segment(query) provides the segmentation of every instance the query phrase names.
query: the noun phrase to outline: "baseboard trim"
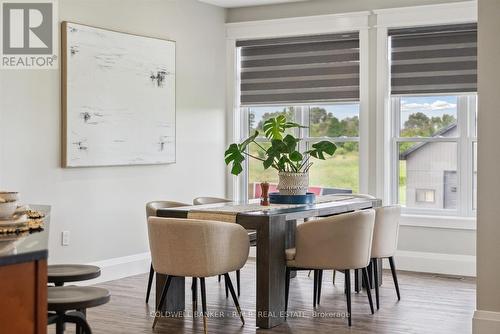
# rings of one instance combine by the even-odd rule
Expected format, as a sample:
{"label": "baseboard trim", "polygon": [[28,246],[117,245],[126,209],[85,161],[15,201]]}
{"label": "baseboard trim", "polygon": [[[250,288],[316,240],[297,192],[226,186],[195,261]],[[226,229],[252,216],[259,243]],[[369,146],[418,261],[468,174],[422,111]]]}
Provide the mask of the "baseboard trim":
{"label": "baseboard trim", "polygon": [[[421,252],[405,251],[398,251],[395,257],[396,263],[398,270],[465,276],[476,276],[476,261],[475,256]],[[81,282],[82,285],[90,285],[119,279],[149,272],[151,258],[149,252],[132,255],[93,262],[88,264],[99,266],[101,269],[101,276],[92,280]],[[249,258],[256,259],[256,248],[251,246]],[[384,268],[388,267],[388,263],[384,262]]]}
{"label": "baseboard trim", "polygon": [[91,285],[123,278],[149,272],[151,260],[150,253],[146,252],[122,257],[108,259],[100,261],[89,263],[88,264],[97,266],[101,268],[101,276],[95,279],[78,283],[81,285]]}
{"label": "baseboard trim", "polygon": [[473,334],[495,334],[500,333],[500,312],[495,312],[480,310],[475,310],[473,318]]}
{"label": "baseboard trim", "polygon": [[[471,255],[446,254],[440,253],[417,252],[411,251],[397,251],[395,258],[397,269],[402,270],[418,272],[432,273],[450,275],[467,276],[476,277],[476,257]],[[384,264],[384,268],[389,266],[388,264]]]}

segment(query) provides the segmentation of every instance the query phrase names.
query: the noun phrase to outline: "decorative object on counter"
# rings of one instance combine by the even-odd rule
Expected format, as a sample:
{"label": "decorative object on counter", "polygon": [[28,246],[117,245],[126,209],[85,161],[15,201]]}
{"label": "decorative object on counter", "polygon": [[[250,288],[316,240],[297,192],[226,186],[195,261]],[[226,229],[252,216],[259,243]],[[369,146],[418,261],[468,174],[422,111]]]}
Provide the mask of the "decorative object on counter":
{"label": "decorative object on counter", "polygon": [[0,219],[4,219],[12,217],[12,216],[15,212],[17,208],[17,201],[13,200],[8,201],[4,199],[3,198],[3,202],[0,202]]}
{"label": "decorative object on counter", "polygon": [[302,195],[283,195],[280,193],[270,193],[269,197],[270,203],[275,204],[314,204],[315,202],[315,194],[313,193],[307,192],[306,194]]}
{"label": "decorative object on counter", "polygon": [[260,184],[261,188],[262,195],[261,198],[260,205],[264,206],[268,206],[270,205],[269,198],[269,183],[267,182],[263,182]]}
{"label": "decorative object on counter", "polygon": [[68,22],[62,22],[62,116],[63,120],[62,155],[62,167],[134,165],[175,163],[175,150],[176,136],[175,121],[176,73],[175,42],[161,39],[130,34]]}
{"label": "decorative object on counter", "polygon": [[[235,143],[231,144],[225,152],[225,162],[227,165],[232,164],[231,173],[238,176],[243,170],[242,162],[248,157],[261,161],[265,170],[271,167],[278,171],[279,179],[278,190],[281,195],[306,195],[309,184],[308,172],[313,163],[311,157],[317,159],[324,160],[329,156],[333,156],[337,148],[335,144],[327,140],[322,140],[311,145],[311,149],[301,153],[299,150],[299,144],[300,140],[291,134],[284,133],[289,129],[298,128],[305,128],[297,123],[289,122],[283,114],[264,122],[263,128],[265,136],[270,142],[270,146],[266,149],[256,140],[259,135],[258,131],[239,144]],[[249,144],[253,144],[260,150],[259,155],[255,155],[248,152]]]}
{"label": "decorative object on counter", "polygon": [[44,222],[45,214],[41,212],[34,210],[28,210],[21,213],[13,213],[8,217],[0,219],[0,234],[10,234],[14,233],[19,234],[25,232],[40,230],[44,228]]}
{"label": "decorative object on counter", "polygon": [[20,197],[18,192],[10,191],[0,191],[0,202],[2,202],[2,200],[6,202],[7,201],[19,201]]}

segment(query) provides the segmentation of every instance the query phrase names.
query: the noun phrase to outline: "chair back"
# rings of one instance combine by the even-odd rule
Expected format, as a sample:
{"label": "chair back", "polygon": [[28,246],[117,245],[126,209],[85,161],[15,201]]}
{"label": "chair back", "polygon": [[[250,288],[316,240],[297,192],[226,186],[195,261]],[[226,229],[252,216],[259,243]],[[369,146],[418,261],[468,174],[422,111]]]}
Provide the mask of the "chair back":
{"label": "chair back", "polygon": [[355,198],[370,199],[375,199],[377,198],[373,196],[368,194],[361,194],[357,193],[359,194],[353,194],[351,195]]}
{"label": "chair back", "polygon": [[232,202],[232,200],[223,198],[211,197],[198,197],[192,200],[194,205],[199,205],[212,204],[219,203]]}
{"label": "chair back", "polygon": [[190,206],[190,204],[182,203],[183,202],[167,201],[151,201],[146,204],[146,217],[149,218],[150,216],[154,216],[158,215],[156,213],[158,209],[169,208],[186,206]]}
{"label": "chair back", "polygon": [[151,217],[148,220],[148,231],[153,267],[156,272],[169,275],[188,277],[208,277],[223,274],[241,269],[247,260],[249,251],[249,239],[246,231],[241,225],[214,221],[187,219]]}
{"label": "chair back", "polygon": [[372,248],[372,258],[382,258],[391,257],[395,254],[397,247],[400,217],[401,213],[401,209],[399,205],[394,205],[392,206],[388,206],[376,208],[376,214],[373,239]]}
{"label": "chair back", "polygon": [[363,268],[369,265],[375,216],[375,211],[370,209],[308,221],[299,225],[296,234],[296,245],[295,266],[310,269],[339,269],[337,270]]}

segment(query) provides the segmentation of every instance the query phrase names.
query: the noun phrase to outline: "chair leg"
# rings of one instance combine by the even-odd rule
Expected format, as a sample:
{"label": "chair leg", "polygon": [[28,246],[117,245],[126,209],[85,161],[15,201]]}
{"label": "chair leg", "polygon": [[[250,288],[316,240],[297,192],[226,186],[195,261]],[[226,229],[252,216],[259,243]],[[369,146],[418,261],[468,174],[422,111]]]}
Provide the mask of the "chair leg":
{"label": "chair leg", "polygon": [[333,270],[333,275],[332,279],[333,285],[335,285],[336,271],[337,270]]}
{"label": "chair leg", "polygon": [[318,306],[320,304],[321,292],[322,284],[323,270],[318,270],[318,283],[317,289],[318,287],[317,298],[317,302]]}
{"label": "chair leg", "polygon": [[224,275],[225,290],[226,298],[227,299],[229,295],[228,284],[226,279]]}
{"label": "chair leg", "polygon": [[151,290],[154,273],[154,269],[153,268],[152,263],[151,263],[149,275],[148,282],[146,297],[146,303],[150,302],[149,301],[150,294]]}
{"label": "chair leg", "polygon": [[[83,329],[77,322],[76,327],[76,334],[85,334]],[[85,319],[86,317],[86,309],[78,309],[80,310],[76,310],[76,311],[81,313]]]}
{"label": "chair leg", "polygon": [[286,319],[288,307],[289,294],[290,280],[291,269],[288,266],[286,269],[286,273],[285,290],[285,319]]}
{"label": "chair leg", "polygon": [[227,272],[225,275],[225,278],[227,281],[228,286],[235,305],[243,325],[245,324],[245,323],[241,310],[238,300],[238,297],[237,297],[233,286],[229,275]]}
{"label": "chair leg", "polygon": [[[207,323],[207,314],[208,316],[207,310],[206,299],[206,295],[205,278],[201,276],[200,281],[201,290],[202,308],[203,317],[204,333],[207,334],[208,334]],[[227,280],[225,280],[225,281],[227,285]]]}
{"label": "chair leg", "polygon": [[310,277],[312,270],[309,270],[308,275],[308,277]]}
{"label": "chair leg", "polygon": [[318,270],[314,270],[313,275],[313,282],[314,280],[313,287],[313,307],[316,307],[317,297],[318,278],[319,274],[318,275]]}
{"label": "chair leg", "polygon": [[345,275],[345,288],[346,292],[347,310],[348,324],[349,328],[352,324],[351,307],[351,287],[350,270],[347,269],[344,271]]}
{"label": "chair leg", "polygon": [[399,286],[398,282],[396,269],[394,259],[393,257],[389,257],[389,261],[393,278],[395,286],[398,299],[399,300],[401,300]]}
{"label": "chair leg", "polygon": [[[157,309],[157,313],[158,311],[161,315],[161,311],[165,302],[166,296],[173,276],[169,275],[168,276],[162,291],[161,297],[158,304]],[[159,315],[157,314],[154,319],[152,327],[154,329],[159,318]]]}
{"label": "chair leg", "polygon": [[371,293],[371,288],[369,279],[368,275],[368,271],[367,268],[363,268],[362,270],[363,280],[364,285],[365,283],[368,298],[371,312],[371,314],[374,314],[374,308]]}
{"label": "chair leg", "polygon": [[85,314],[79,311],[74,311],[72,312],[66,313],[63,317],[63,322],[68,323],[73,323],[80,329],[83,334],[91,334],[92,332],[85,317]]}
{"label": "chair leg", "polygon": [[360,292],[359,279],[359,269],[355,269],[354,272],[355,292],[358,293]]}
{"label": "chair leg", "polygon": [[198,278],[194,277],[192,279],[192,304],[193,314],[193,318],[195,318],[197,313],[197,279]]}
{"label": "chair leg", "polygon": [[58,318],[56,320],[56,334],[64,334],[65,327],[64,324],[64,314],[58,314]]}
{"label": "chair leg", "polygon": [[236,276],[237,290],[237,294],[239,298],[240,295],[240,270],[237,270],[236,272]]}
{"label": "chair leg", "polygon": [[218,281],[220,284],[221,280],[221,275],[218,275]]}
{"label": "chair leg", "polygon": [[372,263],[374,274],[374,286],[376,299],[376,303],[377,311],[379,308],[379,283],[378,270],[378,266],[377,259],[373,258],[375,259],[372,259]]}

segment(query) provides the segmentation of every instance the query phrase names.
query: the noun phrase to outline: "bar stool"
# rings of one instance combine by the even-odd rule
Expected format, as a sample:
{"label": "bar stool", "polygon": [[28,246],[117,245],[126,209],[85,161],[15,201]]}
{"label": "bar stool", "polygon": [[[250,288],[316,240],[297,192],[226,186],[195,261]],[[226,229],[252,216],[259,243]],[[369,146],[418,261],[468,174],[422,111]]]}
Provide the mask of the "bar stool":
{"label": "bar stool", "polygon": [[55,287],[48,287],[48,308],[49,312],[48,319],[48,324],[56,324],[56,334],[60,334],[64,333],[64,323],[74,323],[76,326],[76,333],[91,334],[92,332],[86,318],[86,309],[107,303],[110,299],[110,295],[108,290],[101,288],[94,287],[60,286]]}
{"label": "bar stool", "polygon": [[[90,265],[74,264],[59,264],[55,265],[49,265],[47,270],[48,276],[48,283],[53,283],[57,287],[62,287],[66,283],[72,282],[76,282],[88,280],[99,277],[101,275],[101,271],[99,267]],[[77,316],[83,315],[84,319],[86,316],[86,312],[83,308],[71,313],[72,315]],[[86,330],[78,323],[76,323],[77,328],[76,332],[78,334]],[[64,332],[64,325],[62,325],[63,330]]]}
{"label": "bar stool", "polygon": [[52,283],[56,286],[62,286],[66,283],[71,282],[75,282],[89,280],[100,276],[101,272],[100,268],[96,266],[89,265],[71,264],[59,264],[55,265],[48,265],[48,282]]}

